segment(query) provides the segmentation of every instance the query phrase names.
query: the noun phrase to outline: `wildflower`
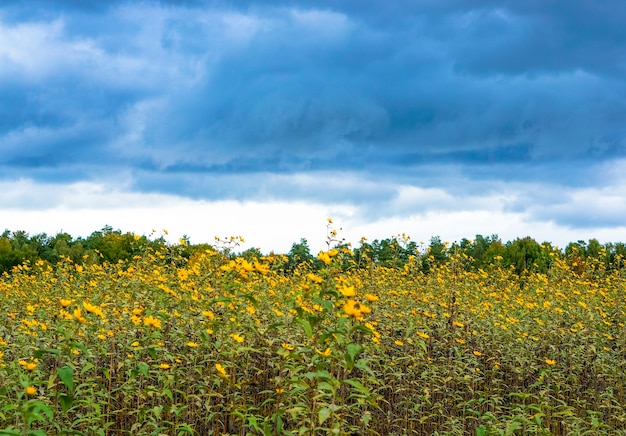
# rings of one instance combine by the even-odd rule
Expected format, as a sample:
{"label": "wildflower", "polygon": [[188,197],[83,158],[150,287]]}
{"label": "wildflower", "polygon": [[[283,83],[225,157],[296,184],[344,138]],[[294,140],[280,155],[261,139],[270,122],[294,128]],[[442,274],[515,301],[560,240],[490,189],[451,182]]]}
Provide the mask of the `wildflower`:
{"label": "wildflower", "polygon": [[72,300],[68,299],[60,299],[59,301],[62,307],[66,308],[67,307],[72,303]]}
{"label": "wildflower", "polygon": [[145,317],[143,321],[145,325],[149,327],[153,327],[159,329],[161,328],[161,321],[151,315],[146,317]]}
{"label": "wildflower", "polygon": [[240,267],[242,271],[243,269],[242,274],[246,275],[245,274],[245,273],[254,271],[254,265],[244,259],[237,259],[240,260]]}
{"label": "wildflower", "polygon": [[186,343],[187,346],[191,348],[195,348],[198,347],[198,343],[191,341],[190,341]]}
{"label": "wildflower", "polygon": [[141,344],[137,341],[135,341],[131,343],[131,346],[134,347],[139,347],[140,345]]}
{"label": "wildflower", "polygon": [[33,386],[27,386],[25,389],[25,393],[30,396],[32,396],[36,394],[37,393],[37,389]]}
{"label": "wildflower", "polygon": [[285,350],[292,351],[294,350],[294,346],[290,344],[286,343],[283,343],[282,346]]}
{"label": "wildflower", "polygon": [[329,265],[331,264],[331,258],[328,253],[324,252],[320,252],[318,255],[318,257],[324,264]]}
{"label": "wildflower", "polygon": [[348,300],[343,306],[343,310],[348,316],[352,316],[359,320],[363,320],[365,313],[369,313],[370,309],[354,300]]}
{"label": "wildflower", "polygon": [[87,322],[86,318],[84,318],[82,314],[82,310],[80,308],[76,308],[73,312],[73,316],[75,320],[82,324],[86,324]]}
{"label": "wildflower", "polygon": [[331,350],[332,349],[328,348],[324,351],[323,352],[315,348],[316,353],[323,356],[327,357],[330,356],[331,352]]}
{"label": "wildflower", "polygon": [[271,268],[267,265],[263,265],[261,264],[257,261],[254,262],[254,267],[258,273],[262,274],[263,275],[268,273],[270,269]]}
{"label": "wildflower", "polygon": [[227,375],[227,373],[225,369],[221,364],[217,363],[216,362],[215,367],[216,369],[221,376],[226,377]]}
{"label": "wildflower", "polygon": [[239,343],[242,343],[244,341],[244,337],[238,334],[230,334],[230,337],[235,341]]}
{"label": "wildflower", "polygon": [[379,300],[379,297],[375,295],[368,293],[364,295],[366,296],[365,297],[368,301],[369,302],[374,302]]}
{"label": "wildflower", "polygon": [[38,359],[32,359],[28,361],[22,360],[19,361],[19,364],[27,370],[30,371],[32,371],[36,369],[38,361]]}
{"label": "wildflower", "polygon": [[551,359],[545,359],[545,363],[549,365],[552,365],[556,364],[556,361]]}
{"label": "wildflower", "polygon": [[306,277],[314,283],[319,283],[323,282],[323,279],[313,273],[308,273]]}
{"label": "wildflower", "polygon": [[278,394],[282,394],[284,391],[284,389],[282,388],[277,388],[275,389]]}
{"label": "wildflower", "polygon": [[342,286],[339,290],[344,297],[354,297],[356,294],[355,288],[352,286]]}
{"label": "wildflower", "polygon": [[91,313],[96,315],[102,318],[104,318],[104,314],[101,308],[95,305],[93,305],[87,302],[83,302],[83,306],[88,313]]}
{"label": "wildflower", "polygon": [[482,356],[482,353],[479,351],[475,350],[474,349],[473,354],[478,357]]}
{"label": "wildflower", "polygon": [[427,334],[422,332],[417,331],[419,332],[416,332],[417,335],[423,339],[428,339],[431,337]]}
{"label": "wildflower", "polygon": [[170,367],[170,365],[166,363],[162,363],[158,366],[162,369],[169,369]]}
{"label": "wildflower", "polygon": [[403,346],[404,344],[405,343],[399,340],[395,340],[394,343],[395,344],[398,346]]}

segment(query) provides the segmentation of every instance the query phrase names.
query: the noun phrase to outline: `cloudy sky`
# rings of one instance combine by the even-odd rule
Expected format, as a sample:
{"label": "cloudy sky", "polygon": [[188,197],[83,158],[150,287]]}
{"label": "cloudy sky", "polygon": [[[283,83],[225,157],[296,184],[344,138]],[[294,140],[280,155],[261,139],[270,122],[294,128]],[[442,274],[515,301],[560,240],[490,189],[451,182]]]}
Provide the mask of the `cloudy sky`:
{"label": "cloudy sky", "polygon": [[176,0],[167,1],[5,0],[0,3],[0,228],[52,234],[62,230],[83,237],[105,225],[142,234],[165,228],[176,238],[185,234],[194,242],[211,242],[214,236],[244,235],[247,245],[285,252],[303,236],[314,249],[323,248],[327,216],[332,216],[347,241],[390,237],[404,231],[420,242],[437,235],[450,241],[497,233],[504,241],[527,235],[556,244],[595,237],[604,242],[626,240],[626,2],[620,0],[391,0],[268,0],[264,1]]}

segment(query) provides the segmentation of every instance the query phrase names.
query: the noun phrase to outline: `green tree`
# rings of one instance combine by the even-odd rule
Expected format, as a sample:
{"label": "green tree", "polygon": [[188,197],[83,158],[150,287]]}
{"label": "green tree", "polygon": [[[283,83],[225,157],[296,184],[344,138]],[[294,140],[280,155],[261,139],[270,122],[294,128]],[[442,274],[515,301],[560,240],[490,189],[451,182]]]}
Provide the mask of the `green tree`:
{"label": "green tree", "polygon": [[293,243],[291,248],[287,256],[287,261],[285,265],[285,271],[289,273],[293,273],[297,268],[304,264],[310,267],[314,265],[315,257],[311,254],[307,239],[301,238],[299,243]]}
{"label": "green tree", "polygon": [[513,265],[517,274],[520,275],[526,271],[533,270],[539,272],[546,272],[548,267],[545,257],[543,255],[541,245],[529,236],[524,238],[517,238],[516,240],[508,242],[505,247],[506,249],[504,257],[505,265]]}

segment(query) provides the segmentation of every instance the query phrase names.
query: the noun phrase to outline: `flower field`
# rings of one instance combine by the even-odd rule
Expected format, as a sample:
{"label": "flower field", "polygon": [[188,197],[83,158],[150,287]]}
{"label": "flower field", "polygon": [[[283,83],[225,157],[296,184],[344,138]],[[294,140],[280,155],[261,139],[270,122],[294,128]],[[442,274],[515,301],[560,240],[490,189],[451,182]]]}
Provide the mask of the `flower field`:
{"label": "flower field", "polygon": [[371,262],[351,266],[348,246],[319,253],[320,269],[305,263],[287,274],[282,255],[246,259],[208,248],[189,257],[180,256],[180,245],[160,249],[147,248],[127,262],[78,265],[66,258],[56,266],[43,262],[22,265],[0,278],[0,435],[267,435],[284,434],[393,435],[424,434],[457,435],[587,435],[626,434],[626,322],[624,294],[626,282],[623,269],[607,269],[593,258],[572,266],[556,254],[547,275],[531,272],[521,275],[496,263],[485,269],[467,269],[464,256],[451,253],[448,261],[434,266],[426,273],[419,266],[419,252],[400,268],[387,268]]}

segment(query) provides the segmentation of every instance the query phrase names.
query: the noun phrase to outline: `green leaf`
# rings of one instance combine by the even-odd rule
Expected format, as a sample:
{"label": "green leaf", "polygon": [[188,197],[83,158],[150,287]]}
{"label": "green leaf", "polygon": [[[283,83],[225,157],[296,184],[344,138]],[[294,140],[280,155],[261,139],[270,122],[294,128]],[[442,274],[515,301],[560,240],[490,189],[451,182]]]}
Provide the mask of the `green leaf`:
{"label": "green leaf", "polygon": [[86,346],[83,344],[76,342],[70,342],[70,346],[73,348],[77,348],[84,352],[86,352],[88,351]]}
{"label": "green leaf", "polygon": [[348,384],[358,391],[363,395],[368,395],[370,394],[369,389],[364,386],[359,380],[353,379],[349,379],[345,380],[345,383]]}
{"label": "green leaf", "polygon": [[149,366],[149,365],[144,362],[139,362],[137,366],[140,373],[146,377],[148,376]]}
{"label": "green leaf", "polygon": [[352,361],[354,361],[355,357],[363,350],[363,346],[356,344],[351,343],[347,345],[347,349],[348,353],[351,358]]}
{"label": "green leaf", "polygon": [[66,366],[61,368],[57,368],[57,373],[60,379],[70,392],[73,392],[74,387],[73,368],[68,366]]}
{"label": "green leaf", "polygon": [[318,420],[321,426],[331,415],[331,411],[329,408],[326,407],[322,408],[318,411]]}
{"label": "green leaf", "polygon": [[178,436],[186,434],[194,435],[195,431],[187,424],[183,423],[178,425],[177,430],[177,434]]}
{"label": "green leaf", "polygon": [[87,372],[95,367],[94,366],[93,363],[89,362],[88,361],[82,369],[81,368],[80,374],[82,375],[86,372]]}
{"label": "green leaf", "polygon": [[58,399],[62,409],[65,414],[69,411],[72,406],[74,398],[70,395],[61,394]]}
{"label": "green leaf", "polygon": [[476,436],[485,436],[486,434],[486,428],[484,425],[480,425],[480,426],[476,428]]}
{"label": "green leaf", "polygon": [[508,435],[512,435],[514,434],[516,430],[518,430],[522,428],[522,424],[521,423],[517,421],[512,421],[514,422],[511,422],[507,425],[505,434]]}
{"label": "green leaf", "polygon": [[173,394],[171,390],[167,388],[163,388],[165,389],[162,389],[162,393],[171,401],[169,402],[173,402]]}
{"label": "green leaf", "polygon": [[298,322],[302,327],[309,338],[310,338],[314,335],[313,334],[312,328],[310,322],[306,319],[300,318],[299,317]]}
{"label": "green leaf", "polygon": [[335,390],[333,386],[328,382],[322,381],[324,382],[320,382],[317,387],[321,390],[331,392],[329,393],[334,393]]}
{"label": "green leaf", "polygon": [[304,376],[305,377],[311,380],[315,378],[324,379],[324,380],[328,380],[331,378],[330,373],[326,370],[321,370],[323,371],[309,372],[305,373]]}
{"label": "green leaf", "polygon": [[39,359],[40,358],[45,354],[48,353],[48,354],[59,355],[60,353],[60,351],[56,349],[36,349],[33,354],[35,358]]}

